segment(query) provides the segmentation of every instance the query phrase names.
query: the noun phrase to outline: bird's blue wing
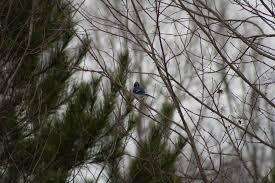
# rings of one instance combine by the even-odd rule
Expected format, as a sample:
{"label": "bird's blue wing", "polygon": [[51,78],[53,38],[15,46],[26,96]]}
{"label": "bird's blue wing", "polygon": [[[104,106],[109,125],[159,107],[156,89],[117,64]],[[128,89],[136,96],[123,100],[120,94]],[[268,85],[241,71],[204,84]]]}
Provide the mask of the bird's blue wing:
{"label": "bird's blue wing", "polygon": [[145,91],[143,87],[134,87],[133,89],[133,93],[138,95],[147,96],[154,98],[156,98],[150,95],[145,93]]}
{"label": "bird's blue wing", "polygon": [[141,87],[136,87],[133,89],[133,93],[141,95],[144,95],[145,94],[145,90]]}

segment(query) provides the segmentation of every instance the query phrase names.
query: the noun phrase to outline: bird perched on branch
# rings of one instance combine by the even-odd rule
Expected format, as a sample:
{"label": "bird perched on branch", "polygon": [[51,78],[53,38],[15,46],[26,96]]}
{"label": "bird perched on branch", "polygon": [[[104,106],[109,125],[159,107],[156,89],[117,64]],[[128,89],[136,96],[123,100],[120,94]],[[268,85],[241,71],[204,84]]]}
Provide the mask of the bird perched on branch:
{"label": "bird perched on branch", "polygon": [[146,93],[144,88],[137,82],[134,83],[133,93],[137,95],[138,96],[148,96],[154,98],[156,98]]}

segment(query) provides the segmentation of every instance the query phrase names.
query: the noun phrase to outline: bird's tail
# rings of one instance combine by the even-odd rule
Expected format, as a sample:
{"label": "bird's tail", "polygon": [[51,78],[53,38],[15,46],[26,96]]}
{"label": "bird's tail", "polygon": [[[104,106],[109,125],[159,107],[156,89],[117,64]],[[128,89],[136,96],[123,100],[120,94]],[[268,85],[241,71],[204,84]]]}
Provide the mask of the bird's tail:
{"label": "bird's tail", "polygon": [[154,99],[156,98],[148,94],[145,94],[145,95],[150,97]]}

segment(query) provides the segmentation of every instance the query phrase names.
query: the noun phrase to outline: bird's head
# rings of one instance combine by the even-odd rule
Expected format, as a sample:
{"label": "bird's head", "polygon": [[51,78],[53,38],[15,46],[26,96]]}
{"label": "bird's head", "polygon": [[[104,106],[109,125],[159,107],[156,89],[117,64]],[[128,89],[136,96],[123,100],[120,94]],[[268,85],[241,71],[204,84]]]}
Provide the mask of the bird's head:
{"label": "bird's head", "polygon": [[139,83],[137,81],[134,83],[134,87],[139,87]]}

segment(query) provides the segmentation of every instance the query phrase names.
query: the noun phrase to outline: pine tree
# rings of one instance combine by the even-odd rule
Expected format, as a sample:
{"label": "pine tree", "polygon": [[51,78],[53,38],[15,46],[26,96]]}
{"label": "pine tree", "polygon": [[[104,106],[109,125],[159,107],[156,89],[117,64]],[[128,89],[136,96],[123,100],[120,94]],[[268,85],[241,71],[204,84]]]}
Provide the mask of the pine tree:
{"label": "pine tree", "polygon": [[[171,145],[174,146],[171,148],[170,140],[171,134],[171,122],[173,115],[174,110],[174,106],[170,103],[166,101],[162,105],[162,107],[160,112],[159,123],[156,124],[155,121],[149,121],[150,124],[149,131],[146,138],[136,141],[137,147],[137,152],[135,157],[130,159],[129,165],[128,172],[122,172],[122,174],[119,174],[120,170],[117,162],[112,162],[115,164],[112,164],[109,173],[110,181],[115,183],[124,182],[138,183],[142,182],[147,183],[178,183],[182,181],[180,177],[176,175],[177,165],[176,163],[179,157],[181,152],[185,146],[187,142],[187,140],[181,136],[178,136],[175,144]],[[136,115],[131,117],[135,125],[141,119]],[[124,173],[127,176],[123,176]]]}
{"label": "pine tree", "polygon": [[142,141],[137,153],[137,158],[133,160],[131,164],[130,171],[130,176],[131,182],[144,182],[157,183],[174,182],[172,183],[180,182],[180,178],[176,174],[176,161],[182,149],[186,144],[186,140],[179,136],[176,145],[175,143],[173,149],[169,148],[169,138],[171,133],[170,128],[171,125],[170,120],[172,119],[174,108],[172,104],[166,102],[162,104],[161,114],[164,115],[160,117],[160,123],[156,125],[151,125],[149,135],[146,139]]}
{"label": "pine tree", "polygon": [[[90,42],[88,38],[83,37],[81,43],[73,53],[68,48],[75,35],[73,15],[73,9],[70,1],[35,0],[31,1],[0,1],[1,11],[1,53],[0,68],[1,72],[0,83],[0,136],[1,182],[66,182],[75,168],[86,163],[95,164],[112,161],[122,155],[122,140],[131,126],[119,130],[117,122],[113,115],[118,101],[118,91],[125,86],[128,69],[129,57],[127,52],[122,53],[118,59],[120,63],[113,76],[114,80],[109,81],[111,87],[104,97],[100,97],[100,86],[103,82],[102,77],[95,77],[88,83],[74,84],[72,77],[75,72],[74,68],[79,65],[87,53]],[[124,127],[124,120],[132,109],[128,104],[121,113],[120,121]]]}

